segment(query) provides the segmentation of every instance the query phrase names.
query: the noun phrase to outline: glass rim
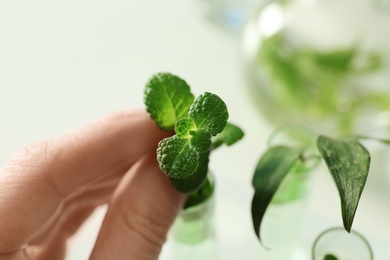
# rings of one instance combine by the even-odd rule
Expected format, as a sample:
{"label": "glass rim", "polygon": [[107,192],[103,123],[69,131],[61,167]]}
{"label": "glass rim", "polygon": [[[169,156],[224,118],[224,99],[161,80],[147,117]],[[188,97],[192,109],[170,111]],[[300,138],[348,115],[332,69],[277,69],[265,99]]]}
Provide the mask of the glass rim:
{"label": "glass rim", "polygon": [[274,143],[277,136],[283,134],[290,132],[300,133],[301,136],[305,136],[305,141],[306,142],[301,145],[307,146],[311,144],[311,143],[315,143],[316,138],[317,134],[309,128],[294,124],[285,124],[281,126],[280,126],[273,131],[267,140],[267,144],[269,148],[275,145]]}
{"label": "glass rim", "polygon": [[316,237],[312,246],[311,255],[313,260],[315,259],[315,253],[314,251],[317,244],[320,239],[325,235],[333,231],[343,231],[354,235],[360,239],[366,246],[366,249],[367,247],[371,259],[374,259],[373,252],[372,248],[368,240],[359,232],[355,230],[350,229],[352,230],[350,232],[346,231],[343,227],[338,227],[331,227],[324,230]]}

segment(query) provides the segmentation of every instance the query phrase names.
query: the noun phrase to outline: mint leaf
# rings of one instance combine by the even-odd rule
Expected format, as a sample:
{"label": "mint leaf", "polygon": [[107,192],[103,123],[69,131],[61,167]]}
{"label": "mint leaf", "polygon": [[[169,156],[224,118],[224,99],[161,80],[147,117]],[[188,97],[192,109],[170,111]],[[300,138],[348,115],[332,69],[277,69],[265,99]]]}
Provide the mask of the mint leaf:
{"label": "mint leaf", "polygon": [[224,129],[227,124],[228,114],[227,108],[225,104],[217,95],[207,92],[195,100],[188,113],[188,117],[178,121],[175,126],[176,135],[161,141],[157,150],[157,159],[162,170],[170,177],[172,182],[177,189],[182,192],[190,192],[198,188],[206,176],[208,168],[208,157],[210,152],[212,135],[216,135]]}
{"label": "mint leaf", "polygon": [[200,153],[205,152],[209,150],[211,145],[211,137],[210,133],[207,130],[201,129],[200,130],[192,132],[192,137],[190,141],[190,144],[193,149]]}
{"label": "mint leaf", "polygon": [[226,104],[225,104],[221,98],[214,94],[206,92],[197,98],[191,106],[189,112],[189,118],[193,119],[197,127],[206,130],[213,136],[223,131],[227,123],[229,116]]}
{"label": "mint leaf", "polygon": [[178,137],[183,138],[189,138],[191,137],[191,133],[196,129],[196,126],[193,120],[192,119],[184,118],[176,122],[175,127],[175,132]]}
{"label": "mint leaf", "polygon": [[254,230],[261,243],[262,241],[260,231],[261,223],[267,208],[270,203],[280,184],[284,178],[300,158],[303,151],[303,148],[294,148],[283,146],[274,146],[265,152],[260,159],[256,167],[252,182],[255,192],[252,202],[252,219]]}
{"label": "mint leaf", "polygon": [[173,178],[171,177],[169,178],[171,182],[176,189],[177,190],[182,193],[187,193],[187,194],[195,191],[201,187],[205,182],[206,176],[207,178],[208,168],[210,150],[206,152],[197,154],[199,155],[198,163],[199,161],[198,167],[194,173],[190,175],[183,179]]}
{"label": "mint leaf", "polygon": [[210,149],[211,143],[211,137],[210,133],[206,130],[202,129],[197,129],[193,120],[189,118],[185,118],[176,122],[175,127],[175,131],[177,136],[184,139],[190,139],[190,146],[196,151],[200,153],[200,152],[204,152]]}
{"label": "mint leaf", "polygon": [[144,102],[147,110],[151,117],[161,129],[168,131],[172,130],[177,120],[186,116],[190,107],[194,100],[194,95],[192,94],[188,85],[184,80],[170,73],[159,73],[152,76],[146,85],[144,93]]}
{"label": "mint leaf", "polygon": [[[175,135],[164,139],[159,144],[157,150],[157,160],[161,169],[169,178],[178,191],[185,193],[195,191],[204,181],[207,175],[210,150],[212,143],[212,137],[222,132],[227,124],[229,114],[225,103],[217,95],[207,92],[202,95],[194,101],[194,95],[191,93],[189,85],[182,79],[175,75],[168,73],[157,73],[150,78],[146,85],[144,93],[144,101],[146,109],[150,116],[161,129],[168,131],[175,130]],[[236,141],[242,137],[243,133],[239,133],[235,138],[223,141],[230,144]]]}
{"label": "mint leaf", "polygon": [[199,162],[199,154],[195,150],[190,147],[190,139],[182,139],[175,135],[174,136],[166,138],[159,142],[157,150],[157,160],[162,171],[166,173],[169,177],[177,179],[184,179],[193,174],[197,170]]}
{"label": "mint leaf", "polygon": [[235,143],[244,137],[244,132],[237,126],[233,124],[228,122],[226,126],[223,131],[212,138],[212,144],[214,149],[218,148],[219,147],[223,144],[225,144],[229,146]]}
{"label": "mint leaf", "polygon": [[329,138],[321,135],[318,139],[317,144],[319,150],[326,163],[330,173],[332,176],[338,189],[341,202],[342,213],[344,228],[349,232],[350,232],[354,218],[362,192],[364,188],[368,174],[370,165],[370,156],[368,151],[354,138],[338,139],[338,140]]}
{"label": "mint leaf", "polygon": [[200,187],[188,196],[188,197],[183,208],[185,209],[188,208],[198,205],[202,203],[210,198],[214,192],[214,184],[207,176],[204,181]]}

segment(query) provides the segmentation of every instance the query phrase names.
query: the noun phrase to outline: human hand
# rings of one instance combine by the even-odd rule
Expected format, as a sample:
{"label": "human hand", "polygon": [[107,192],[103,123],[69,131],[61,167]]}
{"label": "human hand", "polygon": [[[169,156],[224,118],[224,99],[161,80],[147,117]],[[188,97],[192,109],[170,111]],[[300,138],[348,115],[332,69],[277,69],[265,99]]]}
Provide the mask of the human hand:
{"label": "human hand", "polygon": [[168,135],[157,128],[144,110],[133,110],[115,114],[67,135],[27,147],[0,169],[0,259],[64,259],[66,251],[66,241],[72,236],[99,205],[108,204],[108,208],[91,255],[91,259],[157,259],[169,229],[184,201],[184,197],[175,190],[160,170],[156,161],[155,154],[158,141]]}

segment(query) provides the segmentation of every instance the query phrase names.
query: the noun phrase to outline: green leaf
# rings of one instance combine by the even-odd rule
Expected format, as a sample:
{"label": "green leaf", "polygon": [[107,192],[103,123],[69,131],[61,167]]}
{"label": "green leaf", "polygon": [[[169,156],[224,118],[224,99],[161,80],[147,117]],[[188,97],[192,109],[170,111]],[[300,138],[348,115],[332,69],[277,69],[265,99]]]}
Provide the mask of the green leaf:
{"label": "green leaf", "polygon": [[162,171],[172,178],[179,179],[184,179],[193,174],[197,170],[199,162],[199,153],[190,147],[190,143],[189,139],[182,139],[175,135],[174,136],[166,138],[159,142],[157,150],[157,160]]}
{"label": "green leaf", "polygon": [[183,118],[176,122],[175,127],[175,135],[160,142],[157,152],[157,157],[161,170],[167,174],[171,181],[178,191],[186,193],[194,191],[202,182],[206,178],[208,167],[208,158],[211,146],[211,137],[224,129],[227,123],[228,115],[226,104],[216,95],[207,92],[196,99],[189,110],[187,118]]}
{"label": "green leaf", "polygon": [[353,47],[349,47],[351,48],[339,49],[325,52],[321,52],[313,50],[307,51],[305,54],[315,62],[318,67],[328,71],[332,71],[332,73],[344,73],[351,69],[352,61],[356,57],[357,53],[357,48]]}
{"label": "green leaf", "polygon": [[203,129],[201,129],[197,131],[194,131],[191,133],[192,135],[190,142],[191,147],[196,151],[200,153],[205,152],[209,150],[211,145],[211,136],[209,132]]}
{"label": "green leaf", "polygon": [[244,137],[244,133],[241,128],[233,124],[228,122],[226,126],[222,132],[218,134],[214,137],[212,139],[213,148],[215,149],[222,145],[223,144],[225,144],[229,146],[235,143]]}
{"label": "green leaf", "polygon": [[294,148],[283,146],[275,146],[267,150],[260,159],[256,167],[252,182],[255,192],[252,202],[252,218],[254,230],[261,243],[260,231],[261,223],[267,208],[271,201],[281,182],[290,170],[300,158],[303,151],[303,148]]}
{"label": "green leaf", "polygon": [[211,135],[207,130],[203,129],[197,129],[193,120],[189,118],[185,118],[176,122],[175,127],[175,131],[177,136],[181,138],[188,139],[189,139],[191,148],[200,153],[205,152],[210,149],[211,143]]}
{"label": "green leaf", "polygon": [[175,132],[178,137],[183,138],[190,138],[191,136],[191,132],[193,132],[196,128],[196,126],[193,120],[192,119],[184,118],[179,120],[178,120],[175,125]]}
{"label": "green leaf", "polygon": [[207,144],[199,143],[195,145],[191,145],[192,138],[182,139],[176,135],[163,139],[159,144],[157,150],[157,160],[161,169],[170,179],[175,188],[180,192],[185,193],[189,193],[196,190],[203,182],[207,175],[210,150],[210,133],[205,132],[209,137],[205,139],[208,144],[208,149],[204,152],[199,152],[203,144],[204,148]]}
{"label": "green leaf", "polygon": [[181,118],[186,117],[189,109],[194,100],[194,95],[191,93],[189,85],[182,79],[170,73],[159,73],[152,76],[146,85],[144,95],[144,102],[147,110],[151,117],[161,129],[168,131],[173,130],[176,121]]}
{"label": "green leaf", "polygon": [[332,254],[327,254],[326,256],[325,254],[324,260],[338,260],[338,258]]}
{"label": "green leaf", "polygon": [[319,150],[326,163],[330,173],[334,180],[338,190],[341,202],[342,215],[344,227],[348,232],[350,232],[354,218],[362,192],[364,188],[368,174],[370,165],[370,156],[368,151],[354,138],[337,139],[332,139],[325,136],[321,136],[318,138],[317,145]]}
{"label": "green leaf", "polygon": [[168,73],[159,73],[152,76],[146,85],[144,93],[144,102],[147,110],[151,117],[160,128],[167,131],[175,130],[175,135],[164,139],[159,144],[157,150],[157,158],[160,168],[169,178],[178,191],[186,193],[194,191],[200,186],[207,176],[209,157],[212,142],[211,138],[222,131],[225,127],[229,116],[226,105],[217,95],[207,92],[194,101],[194,95],[192,94],[188,85],[184,80],[175,75]]}
{"label": "green leaf", "polygon": [[189,118],[193,119],[197,128],[201,129],[205,129],[213,136],[223,131],[227,123],[229,116],[226,104],[224,102],[220,97],[214,94],[207,92],[197,98],[191,106],[189,112]]}
{"label": "green leaf", "polygon": [[185,204],[183,207],[184,209],[196,206],[201,204],[210,198],[214,192],[214,184],[207,176],[204,181],[205,182],[202,182],[201,186],[189,195],[186,200]]}
{"label": "green leaf", "polygon": [[209,157],[210,151],[208,151],[204,153],[199,153],[198,166],[198,167],[195,172],[185,178],[182,179],[170,177],[170,180],[173,185],[179,192],[183,193],[187,193],[187,194],[195,191],[200,187],[205,180],[207,176],[208,170]]}

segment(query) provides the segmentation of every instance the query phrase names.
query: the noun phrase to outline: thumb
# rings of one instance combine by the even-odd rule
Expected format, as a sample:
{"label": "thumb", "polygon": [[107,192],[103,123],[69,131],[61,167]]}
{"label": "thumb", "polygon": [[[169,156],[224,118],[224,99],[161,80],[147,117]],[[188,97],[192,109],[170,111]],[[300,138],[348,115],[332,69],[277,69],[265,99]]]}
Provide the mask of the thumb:
{"label": "thumb", "polygon": [[140,159],[129,171],[125,176],[114,193],[109,203],[109,207],[105,217],[94,248],[92,252],[91,259],[130,259],[147,260],[158,259],[162,247],[166,239],[168,231],[184,202],[184,195],[179,194],[173,187],[166,176],[160,170],[156,161],[155,156],[147,155]]}

